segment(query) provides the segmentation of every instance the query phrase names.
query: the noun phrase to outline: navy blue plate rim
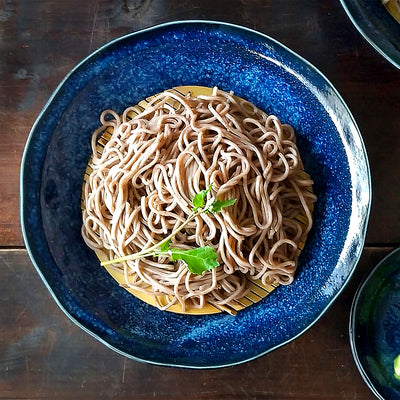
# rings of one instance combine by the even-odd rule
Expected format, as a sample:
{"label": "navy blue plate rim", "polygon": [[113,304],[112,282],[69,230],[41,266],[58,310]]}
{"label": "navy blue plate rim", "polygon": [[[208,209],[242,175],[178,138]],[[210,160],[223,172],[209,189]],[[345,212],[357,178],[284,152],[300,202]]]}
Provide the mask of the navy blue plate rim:
{"label": "navy blue plate rim", "polygon": [[368,286],[369,282],[373,279],[374,275],[382,268],[393,258],[394,258],[400,254],[400,248],[396,248],[379,261],[376,265],[367,275],[362,281],[357,289],[351,305],[349,323],[349,334],[351,351],[358,371],[369,388],[378,399],[383,400],[389,400],[389,399],[382,396],[382,388],[379,387],[372,382],[372,373],[361,359],[356,342],[357,331],[356,333],[357,312],[360,305],[360,299],[364,291]]}
{"label": "navy blue plate rim", "polygon": [[[315,324],[337,298],[350,279],[361,254],[364,244],[371,206],[371,199],[372,195],[370,169],[368,163],[367,153],[355,120],[347,106],[338,92],[325,76],[314,66],[299,55],[269,36],[245,27],[218,21],[200,20],[183,20],[170,22],[158,25],[122,36],[111,41],[93,52],[74,67],[59,84],[43,108],[36,120],[29,134],[24,151],[21,164],[20,185],[20,210],[22,233],[29,257],[42,280],[59,307],[68,317],[73,322],[83,330],[114,351],[124,356],[138,361],[142,361],[157,365],[198,369],[217,368],[226,367],[243,363],[258,358],[296,339]],[[67,308],[57,297],[41,270],[39,263],[40,256],[30,245],[29,233],[27,229],[29,215],[25,208],[24,176],[28,167],[25,162],[27,157],[28,150],[32,143],[34,133],[51,104],[61,90],[66,81],[78,71],[86,63],[109,46],[130,37],[134,37],[143,33],[167,27],[179,26],[181,24],[203,24],[228,27],[253,35],[273,43],[278,47],[289,53],[319,76],[331,89],[340,100],[356,130],[356,135],[360,142],[361,151],[366,165],[368,192],[364,194],[369,199],[363,210],[363,217],[357,242],[349,244],[355,252],[352,264],[348,270],[343,284],[330,298],[324,309],[320,311],[306,327],[290,338],[252,357],[245,358],[239,361],[208,365],[193,365],[170,362],[160,362],[138,357],[116,347],[89,329],[69,312]]]}
{"label": "navy blue plate rim", "polygon": [[[353,24],[359,32],[364,38],[375,50],[396,67],[400,69],[400,39],[395,42],[396,38],[400,38],[400,24],[393,18],[383,5],[380,0],[369,1],[361,0],[340,0],[342,6]],[[366,3],[367,7],[372,7],[374,11],[366,10],[358,3]],[[394,31],[393,40],[389,37],[387,30]]]}

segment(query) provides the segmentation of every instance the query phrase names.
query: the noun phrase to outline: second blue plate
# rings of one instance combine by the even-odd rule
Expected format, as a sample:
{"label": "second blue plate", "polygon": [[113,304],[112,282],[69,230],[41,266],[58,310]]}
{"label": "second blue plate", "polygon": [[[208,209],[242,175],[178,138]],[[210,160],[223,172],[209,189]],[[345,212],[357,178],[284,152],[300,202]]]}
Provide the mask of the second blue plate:
{"label": "second blue plate", "polygon": [[390,14],[381,3],[381,0],[341,0],[342,5],[353,23],[358,30],[369,43],[382,55],[389,61],[398,68],[400,68],[400,25]]}

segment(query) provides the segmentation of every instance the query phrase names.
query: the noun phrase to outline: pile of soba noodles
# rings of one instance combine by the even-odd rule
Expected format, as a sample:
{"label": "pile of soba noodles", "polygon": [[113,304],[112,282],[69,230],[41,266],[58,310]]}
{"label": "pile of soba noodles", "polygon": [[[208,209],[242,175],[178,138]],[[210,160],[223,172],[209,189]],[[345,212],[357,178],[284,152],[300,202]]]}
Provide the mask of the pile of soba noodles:
{"label": "pile of soba noodles", "polygon": [[[281,123],[276,116],[267,114],[250,103],[214,87],[211,94],[193,97],[168,90],[155,96],[147,107],[137,115],[131,113],[138,108],[127,108],[121,116],[111,110],[104,111],[100,117],[101,127],[93,133],[91,172],[84,184],[84,198],[82,235],[87,245],[104,258],[112,259],[135,253],[152,246],[164,238],[191,213],[193,196],[211,185],[211,195],[218,199],[236,199],[236,203],[217,212],[199,215],[173,238],[174,248],[190,249],[200,246],[212,246],[218,254],[219,266],[200,275],[192,274],[184,261],[172,261],[167,257],[146,257],[112,265],[125,275],[125,286],[153,295],[158,306],[165,309],[174,304],[180,304],[183,310],[190,308],[201,308],[207,303],[223,305],[243,297],[246,292],[246,279],[259,279],[265,284],[289,284],[293,281],[297,263],[299,244],[304,243],[312,224],[310,205],[315,199],[312,190],[312,182],[304,172],[292,127]],[[102,150],[98,152],[98,139],[108,129],[112,134]],[[167,295],[167,305],[157,301],[158,295]]]}

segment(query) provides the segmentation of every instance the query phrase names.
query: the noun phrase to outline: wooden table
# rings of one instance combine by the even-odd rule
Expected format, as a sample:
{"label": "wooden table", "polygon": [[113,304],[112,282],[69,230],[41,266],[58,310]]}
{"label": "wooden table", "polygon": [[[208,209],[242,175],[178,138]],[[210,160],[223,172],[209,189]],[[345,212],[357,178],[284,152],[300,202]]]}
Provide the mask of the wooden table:
{"label": "wooden table", "polygon": [[[0,173],[0,399],[300,399],[375,399],[357,371],[350,350],[348,332],[348,320],[350,305],[357,286],[374,265],[400,243],[400,71],[375,52],[353,27],[338,0],[313,1],[309,0],[212,0],[124,0],[110,1],[102,0],[80,1],[22,0],[18,2],[4,1],[0,6],[0,114],[1,118]],[[112,39],[127,33],[164,22],[181,19],[210,19],[231,22],[255,29],[273,37],[304,57],[324,73],[342,95],[357,121],[368,151],[373,182],[373,204],[364,252],[352,278],[344,291],[320,320],[299,338],[271,353],[241,366],[202,371],[158,367],[129,360],[113,352],[74,325],[58,308],[41,281],[27,255],[21,235],[19,213],[19,174],[22,151],[31,126],[51,93],[69,70],[92,51]]]}

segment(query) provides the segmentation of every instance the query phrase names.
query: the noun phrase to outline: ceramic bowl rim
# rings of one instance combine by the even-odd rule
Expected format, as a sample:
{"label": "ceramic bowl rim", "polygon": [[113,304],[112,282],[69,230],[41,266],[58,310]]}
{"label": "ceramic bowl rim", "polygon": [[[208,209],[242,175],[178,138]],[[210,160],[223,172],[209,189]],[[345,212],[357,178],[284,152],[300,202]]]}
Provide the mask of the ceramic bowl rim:
{"label": "ceramic bowl rim", "polygon": [[[159,24],[115,38],[92,52],[72,68],[57,86],[43,107],[32,126],[28,136],[21,161],[20,180],[20,214],[23,239],[30,259],[49,292],[59,307],[69,319],[83,330],[115,352],[131,359],[155,365],[196,369],[211,369],[227,367],[244,363],[260,357],[296,339],[313,326],[325,313],[347,285],[361,256],[365,241],[371,207],[372,191],[370,167],[366,150],[360,131],[350,110],[337,90],[323,73],[300,55],[275,39],[265,34],[249,28],[235,24],[220,21],[196,19],[194,20],[180,20]],[[25,223],[26,217],[24,210],[24,173],[26,166],[25,161],[34,133],[47,110],[58,95],[65,83],[86,63],[110,46],[126,39],[141,35],[147,32],[154,31],[164,28],[177,26],[187,24],[194,25],[221,26],[233,28],[238,32],[245,32],[270,42],[287,52],[297,60],[309,68],[330,87],[341,102],[356,130],[357,135],[360,140],[360,145],[366,166],[368,193],[368,200],[358,244],[358,252],[354,257],[351,269],[342,285],[330,299],[326,305],[313,320],[309,323],[298,333],[258,354],[238,361],[209,365],[191,365],[168,362],[160,362],[138,357],[115,347],[106,340],[89,329],[70,314],[55,294],[52,288],[45,278],[37,262],[30,245]]]}
{"label": "ceramic bowl rim", "polygon": [[[382,56],[394,66],[400,69],[400,51],[398,54],[394,54],[390,49],[386,49],[386,45],[382,46],[379,45],[374,37],[374,35],[369,28],[357,19],[350,10],[349,5],[350,0],[340,0],[342,6],[352,23],[365,40]],[[395,19],[387,11],[388,19]],[[379,5],[380,1],[378,0],[377,4]]]}
{"label": "ceramic bowl rim", "polygon": [[364,367],[358,352],[355,338],[356,332],[355,326],[357,318],[356,314],[359,306],[360,298],[364,290],[368,285],[371,279],[373,279],[374,274],[393,257],[400,253],[400,248],[396,248],[380,260],[368,274],[364,277],[357,289],[352,302],[350,310],[350,315],[348,327],[350,346],[353,357],[357,368],[364,381],[377,398],[381,400],[385,400],[385,399],[371,380],[370,375]]}

